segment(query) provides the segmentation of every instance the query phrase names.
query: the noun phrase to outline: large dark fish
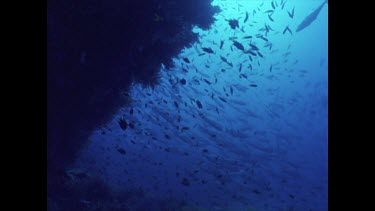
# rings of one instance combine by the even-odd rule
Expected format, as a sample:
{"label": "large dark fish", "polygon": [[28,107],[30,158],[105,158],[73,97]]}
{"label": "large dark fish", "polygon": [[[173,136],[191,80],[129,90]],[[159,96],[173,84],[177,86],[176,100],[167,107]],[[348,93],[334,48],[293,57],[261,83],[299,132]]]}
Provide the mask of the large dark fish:
{"label": "large dark fish", "polygon": [[245,24],[248,19],[248,12],[246,12],[246,16],[244,20],[244,22]]}
{"label": "large dark fish", "polygon": [[202,47],[202,50],[207,53],[211,53],[214,54],[214,51],[210,48]]}
{"label": "large dark fish", "polygon": [[325,4],[326,3],[328,3],[328,0],[325,0],[320,6],[307,16],[304,19],[301,23],[302,24],[299,24],[296,30],[296,32],[298,32],[302,30],[311,24],[317,17],[321,10]]}
{"label": "large dark fish", "polygon": [[240,50],[244,51],[244,46],[240,43],[234,40],[233,43],[233,45],[239,49]]}

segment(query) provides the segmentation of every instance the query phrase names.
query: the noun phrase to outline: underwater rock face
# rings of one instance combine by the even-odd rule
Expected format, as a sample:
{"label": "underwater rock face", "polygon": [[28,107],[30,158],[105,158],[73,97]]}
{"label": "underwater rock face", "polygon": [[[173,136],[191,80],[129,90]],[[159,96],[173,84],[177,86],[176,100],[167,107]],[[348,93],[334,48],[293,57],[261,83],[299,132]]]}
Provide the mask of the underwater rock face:
{"label": "underwater rock face", "polygon": [[[158,82],[158,76],[162,62],[167,68],[172,64],[171,59],[178,54],[183,47],[188,46],[198,38],[191,30],[193,25],[197,25],[203,28],[208,28],[213,22],[213,16],[219,9],[210,5],[211,1],[194,0],[190,1],[181,0],[163,1],[146,0],[142,1],[103,0],[91,1],[86,0],[80,1],[58,1],[48,1],[47,16],[47,134],[48,184],[56,183],[61,175],[61,171],[74,159],[77,152],[85,143],[91,131],[108,121],[115,112],[122,106],[130,102],[128,90],[131,83],[140,83],[146,86],[154,87]],[[134,129],[134,125],[129,122],[129,128]],[[125,128],[124,121],[120,125]]]}
{"label": "underwater rock face", "polygon": [[129,86],[132,82],[138,82],[148,86],[155,86],[158,82],[158,73],[161,62],[167,65],[171,64],[171,58],[176,55],[181,49],[197,39],[197,37],[191,30],[192,25],[197,25],[207,29],[213,21],[213,14],[219,10],[211,6],[209,1],[184,1],[180,0],[174,1],[122,1],[118,0],[102,1],[54,1],[50,0],[48,4],[47,15],[47,54],[48,118],[48,156],[50,167],[63,166],[70,161],[92,129],[104,123],[120,106],[129,101],[127,94]]}

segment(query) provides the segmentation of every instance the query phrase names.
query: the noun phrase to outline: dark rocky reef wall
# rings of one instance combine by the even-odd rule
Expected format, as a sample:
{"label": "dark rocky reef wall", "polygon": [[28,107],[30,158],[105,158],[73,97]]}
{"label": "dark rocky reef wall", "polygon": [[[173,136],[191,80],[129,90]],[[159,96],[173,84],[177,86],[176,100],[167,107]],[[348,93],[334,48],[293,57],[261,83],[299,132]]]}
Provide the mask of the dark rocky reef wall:
{"label": "dark rocky reef wall", "polygon": [[140,1],[122,0],[82,0],[78,1],[68,0],[48,0],[47,15],[47,93],[48,101],[47,110],[48,174],[49,184],[53,183],[51,179],[61,173],[67,164],[73,160],[75,154],[84,143],[91,131],[103,124],[128,100],[127,91],[132,82],[141,83],[146,86],[153,86],[157,84],[158,73],[161,63],[171,66],[171,58],[177,55],[183,47],[188,46],[198,38],[191,31],[193,24],[206,29],[214,22],[213,15],[220,10],[211,6],[211,0],[144,0]]}

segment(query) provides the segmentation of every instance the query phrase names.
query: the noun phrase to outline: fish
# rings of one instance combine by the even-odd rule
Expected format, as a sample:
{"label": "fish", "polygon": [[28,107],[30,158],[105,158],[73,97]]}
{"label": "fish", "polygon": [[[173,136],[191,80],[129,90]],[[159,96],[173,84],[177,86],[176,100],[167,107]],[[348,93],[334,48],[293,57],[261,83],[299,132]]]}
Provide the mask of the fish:
{"label": "fish", "polygon": [[128,124],[124,118],[120,118],[118,121],[118,123],[122,130],[126,130],[128,125]]}
{"label": "fish", "polygon": [[238,38],[239,37],[233,36],[228,38],[230,39],[229,40],[233,41],[234,40]]}
{"label": "fish", "polygon": [[268,39],[262,36],[257,37],[260,38],[267,42],[268,42]]}
{"label": "fish", "polygon": [[270,65],[270,67],[269,71],[272,72],[272,67],[274,66]]}
{"label": "fish", "polygon": [[248,12],[246,12],[246,17],[245,15],[244,23],[246,23],[246,20],[247,22],[249,15],[248,17]]}
{"label": "fish", "polygon": [[240,79],[242,77],[247,78],[247,75],[243,74],[240,74]]}
{"label": "fish", "polygon": [[326,3],[328,3],[328,0],[325,0],[320,6],[307,16],[304,19],[297,27],[296,32],[298,32],[304,29],[310,25],[315,20],[325,4]]}
{"label": "fish", "polygon": [[207,79],[202,79],[209,85],[211,85],[211,81],[210,83]]}
{"label": "fish", "polygon": [[190,63],[190,60],[188,58],[184,57],[183,60],[184,61],[187,63]]}
{"label": "fish", "polygon": [[294,15],[294,11],[295,7],[293,7],[292,13],[288,13],[290,12],[288,10],[287,12],[289,16],[289,17],[293,19]]}
{"label": "fish", "polygon": [[221,60],[225,62],[226,64],[228,62],[227,59],[222,56],[220,56]]}
{"label": "fish", "polygon": [[233,41],[233,45],[239,49],[240,50],[244,51],[244,46],[240,43],[236,41]]}
{"label": "fish", "polygon": [[[257,56],[256,52],[255,54],[251,49],[246,50],[248,51],[244,51],[244,53],[248,53],[254,56]],[[251,59],[253,58],[249,57],[251,61],[253,60]]]}
{"label": "fish", "polygon": [[251,63],[249,66],[250,71],[251,70],[253,69]]}
{"label": "fish", "polygon": [[289,31],[292,36],[292,32],[288,26],[284,29],[283,33],[284,35],[286,31]]}
{"label": "fish", "polygon": [[202,53],[197,56],[202,56],[206,54],[204,53]]}
{"label": "fish", "polygon": [[229,19],[231,20],[227,20],[229,24],[232,29],[239,28],[239,25],[238,20],[234,19]]}
{"label": "fish", "polygon": [[275,11],[273,10],[268,10],[263,13],[273,13]]}
{"label": "fish", "polygon": [[262,59],[263,57],[263,56],[258,50],[257,54],[258,52],[258,57],[259,55]]}
{"label": "fish", "polygon": [[242,26],[240,30],[244,33],[245,33],[244,28],[244,26]]}
{"label": "fish", "polygon": [[224,42],[224,40],[221,40],[220,43],[220,49],[222,49]]}
{"label": "fish", "polygon": [[272,8],[275,9],[275,6],[273,0],[271,3]]}
{"label": "fish", "polygon": [[233,94],[233,89],[231,85],[230,87],[230,92],[232,96]]}
{"label": "fish", "polygon": [[269,47],[269,49],[270,51],[272,47],[272,43],[268,43],[263,47]]}
{"label": "fish", "polygon": [[196,105],[199,106],[197,107],[201,109],[202,107],[202,105],[200,101],[198,100],[196,100]]}
{"label": "fish", "polygon": [[117,151],[121,154],[125,155],[126,153],[125,149],[121,148],[117,148]]}
{"label": "fish", "polygon": [[243,39],[249,39],[253,37],[251,36],[247,36],[243,37]]}
{"label": "fish", "polygon": [[215,54],[214,53],[214,52],[211,48],[207,47],[202,47],[202,50],[206,52],[207,53]]}
{"label": "fish", "polygon": [[219,96],[219,99],[224,102],[227,102],[225,99]]}
{"label": "fish", "polygon": [[185,79],[181,79],[180,82],[183,86],[184,85],[186,84],[186,80]]}
{"label": "fish", "polygon": [[272,15],[268,14],[268,18],[273,22],[274,22],[274,19],[270,16]]}
{"label": "fish", "polygon": [[251,84],[248,86],[253,87],[257,87],[257,84]]}
{"label": "fish", "polygon": [[242,68],[242,63],[241,63],[239,68],[239,72],[241,72]]}
{"label": "fish", "polygon": [[266,25],[266,26],[269,30],[274,31],[269,25]]}
{"label": "fish", "polygon": [[284,9],[284,7],[287,1],[285,1],[282,5],[282,9]]}
{"label": "fish", "polygon": [[[249,54],[249,58],[252,62],[254,60],[252,58]],[[256,55],[255,54],[255,56],[256,56]]]}
{"label": "fish", "polygon": [[260,49],[258,47],[250,43],[249,42],[249,46],[253,49],[252,50],[258,51]]}

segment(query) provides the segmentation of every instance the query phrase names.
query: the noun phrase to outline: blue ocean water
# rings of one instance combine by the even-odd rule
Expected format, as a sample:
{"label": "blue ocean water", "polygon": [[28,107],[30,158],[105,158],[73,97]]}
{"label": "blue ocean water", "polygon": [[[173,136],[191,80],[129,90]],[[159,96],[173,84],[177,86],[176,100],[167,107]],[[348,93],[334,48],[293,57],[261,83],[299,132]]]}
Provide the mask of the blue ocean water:
{"label": "blue ocean water", "polygon": [[[315,20],[303,30],[296,32],[297,27],[303,19],[322,4],[322,0],[249,1],[241,0],[215,0],[212,5],[217,5],[223,10],[215,16],[217,20],[208,31],[194,27],[200,41],[182,50],[178,57],[174,58],[175,67],[168,69],[161,63],[160,82],[154,89],[135,84],[131,88],[132,101],[128,106],[121,108],[113,120],[92,133],[89,140],[68,172],[85,172],[99,177],[115,190],[142,190],[142,198],[149,198],[171,202],[182,200],[187,204],[182,210],[327,210],[328,162],[327,138],[328,46],[328,4],[325,4]],[[228,23],[230,19],[238,20],[239,27],[232,29]],[[144,210],[159,210],[152,204],[144,204]],[[234,46],[237,41],[244,49]],[[126,124],[119,124],[120,119],[125,120]],[[129,202],[129,210],[135,210]],[[283,33],[287,25],[290,30]],[[247,12],[248,18],[244,23]],[[248,44],[256,46],[258,50]]]}

